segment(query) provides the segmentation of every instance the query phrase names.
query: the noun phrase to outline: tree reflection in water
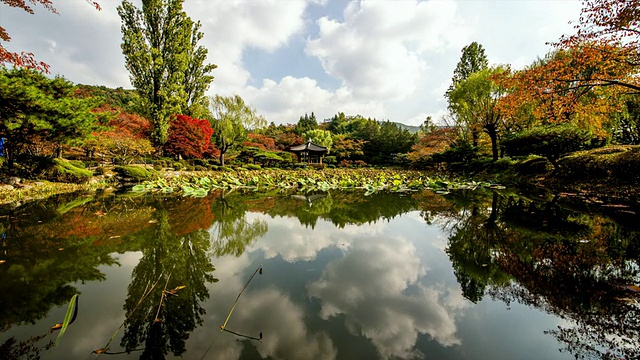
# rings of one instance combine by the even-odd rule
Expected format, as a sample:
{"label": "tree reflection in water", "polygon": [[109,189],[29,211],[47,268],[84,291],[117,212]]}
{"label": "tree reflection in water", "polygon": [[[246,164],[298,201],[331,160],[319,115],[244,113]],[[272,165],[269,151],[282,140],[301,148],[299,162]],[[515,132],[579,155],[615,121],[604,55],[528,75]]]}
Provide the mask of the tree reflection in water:
{"label": "tree reflection in water", "polygon": [[[193,216],[204,216],[189,211],[190,201],[175,201],[159,206],[155,214],[156,226],[147,233],[142,244],[142,257],[132,273],[132,280],[128,288],[128,294],[124,307],[126,313],[131,314],[125,325],[125,329],[121,344],[128,352],[133,351],[140,347],[144,348],[140,359],[163,359],[169,352],[178,357],[186,351],[185,343],[191,331],[202,324],[202,317],[205,312],[201,303],[210,297],[205,284],[216,281],[212,274],[214,267],[207,255],[210,245],[208,232],[204,229],[193,229],[189,233],[181,227],[176,230],[182,234],[178,235],[170,220],[171,214],[182,216],[189,213]],[[184,286],[175,297],[165,291],[179,287]],[[159,285],[155,286],[148,297],[143,296],[156,281]],[[208,226],[200,221],[194,221],[203,226]]]}
{"label": "tree reflection in water", "polygon": [[599,215],[578,214],[559,205],[556,199],[541,203],[514,197],[504,197],[494,193],[490,203],[482,199],[460,206],[452,204],[455,222],[445,224],[450,233],[447,251],[465,297],[474,302],[480,301],[485,294],[507,303],[516,302],[539,308],[566,320],[570,323],[548,331],[566,346],[566,350],[578,358],[638,358],[640,354],[640,320],[638,303],[629,297],[638,297],[624,286],[639,283],[639,254],[640,234],[625,228]]}
{"label": "tree reflection in water", "polygon": [[[132,316],[126,323],[121,345],[130,352],[141,348],[141,358],[163,358],[170,353],[176,356],[184,355],[189,334],[203,321],[203,303],[209,296],[207,284],[215,281],[210,256],[239,256],[267,232],[267,222],[249,214],[253,212],[273,217],[295,218],[306,227],[314,228],[320,220],[332,223],[338,228],[386,220],[418,209],[426,223],[440,225],[448,235],[447,253],[464,296],[476,304],[486,296],[508,303],[516,302],[538,308],[566,320],[566,324],[547,331],[564,344],[565,350],[580,358],[640,358],[640,325],[638,305],[630,301],[639,297],[625,286],[639,283],[640,233],[603,216],[574,212],[563,206],[557,198],[542,203],[498,193],[456,192],[443,196],[428,192],[405,195],[378,193],[365,197],[359,192],[337,192],[314,197],[312,202],[281,194],[263,195],[239,192],[229,194],[219,192],[202,199],[174,197],[98,197],[62,199],[53,205],[32,204],[17,209],[0,219],[0,225],[6,236],[0,239],[0,248],[9,260],[0,267],[0,289],[2,293],[0,312],[0,331],[44,318],[53,306],[65,304],[77,290],[73,283],[105,279],[98,266],[118,264],[112,254],[139,251],[143,256],[133,271],[124,306],[126,314]],[[9,350],[26,348],[31,354],[46,348],[36,344],[40,338],[33,337],[25,342],[6,341]],[[169,296],[160,304],[166,284],[167,290],[185,286],[176,296]],[[156,280],[159,284],[138,304],[143,295]]]}

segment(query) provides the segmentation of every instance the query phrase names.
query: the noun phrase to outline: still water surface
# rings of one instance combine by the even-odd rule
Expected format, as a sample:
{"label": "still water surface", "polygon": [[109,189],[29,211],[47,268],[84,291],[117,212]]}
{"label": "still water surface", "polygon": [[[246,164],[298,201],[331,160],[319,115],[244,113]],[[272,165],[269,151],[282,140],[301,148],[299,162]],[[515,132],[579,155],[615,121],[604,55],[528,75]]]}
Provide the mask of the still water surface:
{"label": "still water surface", "polygon": [[[511,194],[484,192],[455,193],[444,196],[429,192],[399,194],[379,193],[364,197],[362,193],[281,194],[217,193],[201,198],[116,195],[64,196],[51,201],[29,203],[15,209],[5,209],[1,218],[0,316],[0,358],[83,359],[157,359],[181,357],[185,359],[514,359],[633,358],[640,355],[638,294],[634,290],[639,281],[640,230],[638,224],[618,222],[607,216],[569,210],[558,200],[535,201]],[[78,315],[54,347],[59,331],[50,331],[52,326],[63,321],[71,297],[78,293]],[[617,214],[633,218],[631,210]]]}

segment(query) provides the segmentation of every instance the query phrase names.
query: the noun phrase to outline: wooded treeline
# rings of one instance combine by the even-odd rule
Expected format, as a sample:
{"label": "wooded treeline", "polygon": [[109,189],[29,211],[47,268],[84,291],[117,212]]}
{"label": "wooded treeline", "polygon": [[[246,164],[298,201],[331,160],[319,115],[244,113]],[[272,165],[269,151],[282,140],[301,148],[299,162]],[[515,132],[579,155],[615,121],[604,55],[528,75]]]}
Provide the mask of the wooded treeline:
{"label": "wooded treeline", "polygon": [[[192,159],[214,159],[221,167],[230,162],[260,164],[268,166],[289,166],[297,161],[287,151],[290,147],[310,140],[329,149],[324,162],[330,166],[396,165],[423,168],[443,163],[464,164],[483,157],[496,161],[504,157],[543,156],[557,169],[559,158],[571,152],[614,144],[640,144],[640,109],[638,75],[640,56],[638,52],[640,6],[637,2],[594,0],[585,1],[575,34],[558,39],[550,52],[523,69],[513,69],[507,64],[491,65],[482,45],[474,42],[464,47],[447,92],[448,114],[442,119],[426,118],[418,133],[412,133],[396,123],[337,111],[333,117],[319,121],[311,111],[295,119],[266,119],[239,96],[205,96],[217,65],[207,63],[207,49],[198,44],[203,36],[200,23],[192,21],[182,8],[183,0],[145,0],[140,8],[125,0],[117,7],[122,23],[122,50],[134,90],[75,85],[60,77],[51,79],[39,72],[48,68],[11,56],[1,58],[3,66],[0,70],[0,135],[3,139],[7,167],[32,162],[34,158],[84,154],[84,160],[100,159],[123,163],[155,158]],[[37,1],[51,11],[56,12],[50,1]],[[15,7],[13,2],[1,1]]]}

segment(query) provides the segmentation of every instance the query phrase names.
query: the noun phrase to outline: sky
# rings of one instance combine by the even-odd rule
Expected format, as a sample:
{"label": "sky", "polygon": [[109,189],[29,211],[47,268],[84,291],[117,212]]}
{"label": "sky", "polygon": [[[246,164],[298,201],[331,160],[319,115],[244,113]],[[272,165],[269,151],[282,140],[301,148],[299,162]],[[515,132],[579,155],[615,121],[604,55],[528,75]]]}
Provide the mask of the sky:
{"label": "sky", "polygon": [[[581,2],[576,0],[505,0],[497,1],[475,0],[365,0],[359,1],[322,0],[185,0],[184,9],[192,19],[201,21],[204,38],[199,43],[208,49],[208,62],[218,65],[207,95],[239,95],[269,122],[294,125],[303,114],[314,112],[319,122],[340,112],[419,126],[428,115],[438,122],[446,113],[446,101],[444,97],[463,47],[475,41],[484,47],[490,65],[508,64],[515,69],[523,68],[552,49],[547,43],[557,40],[563,34],[574,32],[570,22],[579,19]],[[33,15],[0,3],[0,23],[13,39],[3,45],[10,51],[31,51],[40,60],[49,64],[52,75],[61,75],[75,83],[132,88],[121,49],[120,19],[115,8],[122,2],[114,0],[98,0],[103,10],[98,12],[84,0],[52,0],[60,15],[50,13],[40,6],[35,6]]]}

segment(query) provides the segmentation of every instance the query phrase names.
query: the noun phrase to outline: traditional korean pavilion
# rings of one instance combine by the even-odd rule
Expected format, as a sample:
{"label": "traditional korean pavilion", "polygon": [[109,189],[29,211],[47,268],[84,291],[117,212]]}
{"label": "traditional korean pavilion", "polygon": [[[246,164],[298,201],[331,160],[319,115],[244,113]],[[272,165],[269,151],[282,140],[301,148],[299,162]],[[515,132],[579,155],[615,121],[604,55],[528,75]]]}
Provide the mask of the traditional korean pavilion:
{"label": "traditional korean pavilion", "polygon": [[327,153],[328,151],[327,147],[322,146],[315,144],[310,140],[305,144],[291,147],[290,151],[296,154],[299,162],[310,164],[317,164],[322,165],[322,161],[323,155]]}

